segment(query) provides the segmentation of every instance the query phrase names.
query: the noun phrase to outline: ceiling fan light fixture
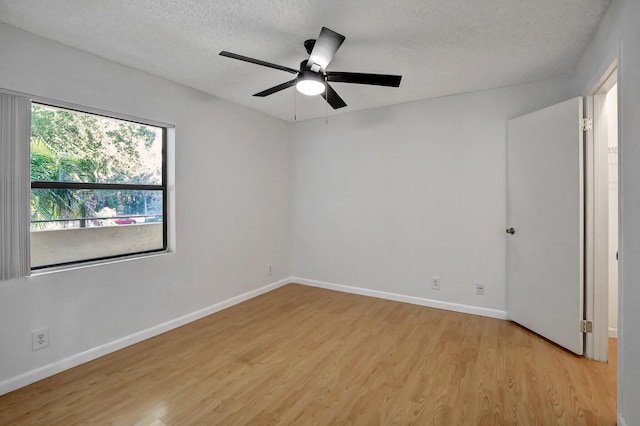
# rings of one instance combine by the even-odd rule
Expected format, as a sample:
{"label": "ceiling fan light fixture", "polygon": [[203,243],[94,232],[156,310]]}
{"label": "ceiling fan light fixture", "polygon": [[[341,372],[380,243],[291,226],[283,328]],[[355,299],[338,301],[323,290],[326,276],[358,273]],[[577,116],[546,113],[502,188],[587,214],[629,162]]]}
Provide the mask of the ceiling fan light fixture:
{"label": "ceiling fan light fixture", "polygon": [[318,95],[325,92],[326,89],[323,75],[307,71],[303,71],[298,79],[296,85],[296,89],[301,93],[309,96],[313,96]]}

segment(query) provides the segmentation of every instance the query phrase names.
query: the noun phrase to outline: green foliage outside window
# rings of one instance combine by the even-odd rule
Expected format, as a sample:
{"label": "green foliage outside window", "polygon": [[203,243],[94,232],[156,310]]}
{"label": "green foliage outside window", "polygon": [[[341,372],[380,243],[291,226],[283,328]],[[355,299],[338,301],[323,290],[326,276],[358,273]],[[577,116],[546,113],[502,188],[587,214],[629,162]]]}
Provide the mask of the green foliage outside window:
{"label": "green foliage outside window", "polygon": [[[142,184],[158,185],[162,183],[162,129],[145,125],[34,104],[32,109],[31,162],[31,181],[89,183]],[[76,189],[40,188],[31,191],[32,230],[49,229],[53,221],[61,219],[78,219],[79,226],[87,226],[87,218],[140,215],[146,217],[146,221],[162,221],[162,191],[146,190]],[[97,226],[107,223],[95,220],[92,225]]]}

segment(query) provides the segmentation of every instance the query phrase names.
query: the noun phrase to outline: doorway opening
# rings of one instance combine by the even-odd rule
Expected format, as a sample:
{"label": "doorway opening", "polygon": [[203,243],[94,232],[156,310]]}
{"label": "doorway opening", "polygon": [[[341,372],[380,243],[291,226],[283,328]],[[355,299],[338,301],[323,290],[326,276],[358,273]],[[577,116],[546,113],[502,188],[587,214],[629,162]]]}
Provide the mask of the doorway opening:
{"label": "doorway opening", "polygon": [[592,155],[586,160],[590,170],[587,175],[587,281],[585,307],[587,318],[593,318],[593,334],[585,337],[587,357],[600,361],[608,362],[609,354],[615,357],[617,345],[619,308],[618,303],[618,143],[618,90],[617,65],[615,62],[600,80],[587,100],[588,114],[593,117],[593,132],[588,132],[586,151]]}
{"label": "doorway opening", "polygon": [[617,303],[617,219],[618,215],[617,168],[618,122],[617,63],[614,63],[588,96],[570,99],[507,121],[507,242],[506,246],[507,310],[510,319],[574,353],[606,363],[609,357],[609,333],[616,335],[618,314]]}
{"label": "doorway opening", "polygon": [[609,268],[608,291],[608,337],[617,339],[618,335],[618,265],[617,261],[618,257],[618,132],[617,109],[617,83],[605,94],[605,105],[606,117],[608,124],[608,144],[607,148],[609,212],[608,218],[609,228],[609,247],[608,258]]}

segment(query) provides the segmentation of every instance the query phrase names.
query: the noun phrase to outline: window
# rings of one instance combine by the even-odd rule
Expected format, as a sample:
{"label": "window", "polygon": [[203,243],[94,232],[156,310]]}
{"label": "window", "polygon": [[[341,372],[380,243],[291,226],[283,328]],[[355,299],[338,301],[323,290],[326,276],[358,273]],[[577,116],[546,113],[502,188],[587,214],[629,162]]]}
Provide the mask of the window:
{"label": "window", "polygon": [[36,103],[32,103],[31,138],[31,269],[166,250],[167,245],[166,214],[166,128],[159,127]]}

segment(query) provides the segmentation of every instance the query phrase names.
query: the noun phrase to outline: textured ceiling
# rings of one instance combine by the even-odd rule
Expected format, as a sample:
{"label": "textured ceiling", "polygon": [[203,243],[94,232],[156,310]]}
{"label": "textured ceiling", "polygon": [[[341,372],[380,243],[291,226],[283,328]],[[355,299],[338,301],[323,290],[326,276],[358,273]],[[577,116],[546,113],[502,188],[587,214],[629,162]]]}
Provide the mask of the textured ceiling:
{"label": "textured ceiling", "polygon": [[329,66],[328,70],[397,74],[404,75],[400,89],[339,83],[331,84],[349,106],[334,112],[329,107],[329,115],[429,98],[541,80],[571,74],[608,5],[610,0],[276,0],[267,1],[225,0],[0,0],[0,21],[100,56],[183,84],[285,120],[292,121],[296,105],[298,120],[325,116],[325,102],[319,97],[305,97],[291,88],[265,98],[255,98],[252,94],[291,79],[292,74],[219,56],[221,49],[298,69],[300,61],[308,57],[303,46],[304,39],[316,38],[323,25],[346,36],[346,40]]}

